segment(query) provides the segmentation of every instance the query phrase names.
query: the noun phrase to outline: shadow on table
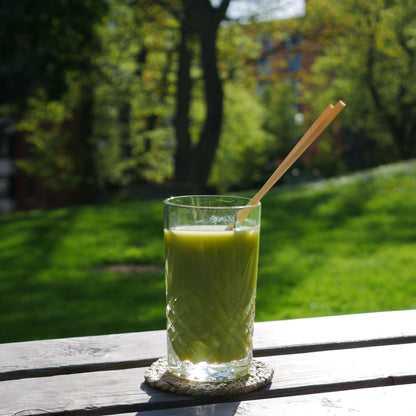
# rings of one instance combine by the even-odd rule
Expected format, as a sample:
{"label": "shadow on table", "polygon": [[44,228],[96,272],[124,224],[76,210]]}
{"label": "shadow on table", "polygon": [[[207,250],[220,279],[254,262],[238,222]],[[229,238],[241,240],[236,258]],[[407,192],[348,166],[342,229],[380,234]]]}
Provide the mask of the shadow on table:
{"label": "shadow on table", "polygon": [[[134,415],[138,416],[142,415],[151,416],[211,416],[215,415],[228,416],[235,416],[241,403],[240,401],[220,403],[211,403],[190,406],[190,402],[208,402],[214,400],[211,398],[206,398],[202,397],[198,398],[192,396],[178,395],[161,391],[147,385],[147,383],[143,382],[140,387],[145,392],[149,395],[149,404],[156,403],[170,402],[170,406],[178,406],[166,409],[139,412]],[[224,400],[223,396],[220,400]],[[171,403],[175,400],[175,404]]]}
{"label": "shadow on table", "polygon": [[147,412],[140,412],[135,415],[139,416],[141,415],[152,416],[212,416],[216,415],[227,416],[233,416],[237,414],[238,408],[240,406],[240,402],[235,403],[230,403],[212,404],[204,405],[182,408],[177,408],[158,410]]}

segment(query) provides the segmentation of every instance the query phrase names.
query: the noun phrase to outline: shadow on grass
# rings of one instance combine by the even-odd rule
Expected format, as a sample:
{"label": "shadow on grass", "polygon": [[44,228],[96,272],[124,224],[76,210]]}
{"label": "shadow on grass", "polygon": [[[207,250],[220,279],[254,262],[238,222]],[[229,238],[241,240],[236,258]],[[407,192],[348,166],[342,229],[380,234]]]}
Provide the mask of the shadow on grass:
{"label": "shadow on grass", "polygon": [[1,342],[90,335],[161,329],[165,326],[164,295],[164,281],[162,273],[155,273],[139,275],[118,275],[110,273],[80,276],[81,280],[68,279],[51,282],[38,282],[30,292],[11,293],[5,306],[8,310],[8,318],[3,322]]}
{"label": "shadow on grass", "polygon": [[114,261],[163,264],[163,237],[161,225],[161,211],[150,204],[120,204],[117,208],[111,207],[60,210],[48,212],[16,215],[11,222],[7,217],[0,220],[1,230],[9,237],[1,245],[0,289],[4,294],[0,307],[0,319],[1,323],[0,342],[22,341],[26,340],[160,329],[165,327],[165,300],[163,271],[149,272],[140,274],[134,273],[95,272],[94,268]]}
{"label": "shadow on grass", "polygon": [[[344,259],[362,259],[364,265],[367,257],[379,252],[385,247],[399,246],[416,242],[416,224],[415,207],[407,202],[400,203],[396,201],[397,195],[388,193],[385,199],[381,198],[380,184],[368,179],[344,188],[339,193],[336,187],[305,195],[303,192],[274,193],[264,200],[262,209],[263,215],[261,237],[257,300],[257,320],[265,320],[271,317],[291,318],[282,314],[282,304],[292,311],[299,307],[305,307],[297,297],[297,290],[310,275],[318,276],[320,270],[325,270],[325,264],[333,256]],[[314,284],[319,287],[319,279]]]}
{"label": "shadow on grass", "polygon": [[14,283],[18,285],[27,284],[33,275],[36,275],[38,271],[46,269],[49,265],[50,257],[61,240],[68,232],[71,228],[76,218],[77,214],[77,210],[60,210],[46,215],[42,215],[38,212],[19,215],[12,221],[7,219],[0,218],[0,225],[3,233],[7,236],[6,243],[2,243],[1,261],[3,273],[12,272],[10,283]]}

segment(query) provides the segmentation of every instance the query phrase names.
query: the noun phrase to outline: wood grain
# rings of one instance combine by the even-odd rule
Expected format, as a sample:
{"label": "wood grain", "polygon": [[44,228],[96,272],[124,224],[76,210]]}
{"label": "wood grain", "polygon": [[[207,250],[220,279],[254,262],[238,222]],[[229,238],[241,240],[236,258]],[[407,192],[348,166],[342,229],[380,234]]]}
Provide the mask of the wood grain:
{"label": "wood grain", "polygon": [[416,342],[416,310],[406,310],[402,311],[395,311],[311,318],[256,323],[254,335],[256,356],[296,353],[333,349],[350,348],[363,346],[382,345]]}
{"label": "wood grain", "polygon": [[[150,331],[146,332],[36,341],[4,344],[0,344],[0,381],[28,377],[36,377],[83,372],[109,370],[147,366],[156,359],[166,355],[166,331]],[[255,323],[254,341],[255,357],[261,357],[269,355],[286,354],[361,346],[382,345],[416,342],[416,310],[401,311],[289,320]]]}
{"label": "wood grain", "polygon": [[166,331],[150,331],[146,332],[121,334],[35,341],[4,344],[0,344],[0,380],[16,379],[26,377],[39,377],[43,376],[115,369],[131,368],[150,365],[156,358],[166,355]]}
{"label": "wood grain", "polygon": [[[416,385],[404,385],[403,386],[383,387],[372,388],[297,396],[255,400],[251,401],[209,404],[178,409],[167,409],[144,412],[139,415],[152,416],[201,416],[205,415],[238,416],[246,416],[250,415],[263,416],[289,415],[294,416],[316,415],[349,416],[353,415],[382,416],[398,415],[403,416],[414,416],[416,407]],[[138,416],[137,412],[114,415],[115,416]]]}
{"label": "wood grain", "polygon": [[231,399],[196,398],[165,393],[149,387],[143,382],[145,368],[105,371],[6,381],[0,382],[0,396],[2,400],[0,407],[0,416],[7,416],[30,409],[42,409],[43,413],[39,412],[33,415],[40,415],[47,412],[55,415],[93,413],[94,409],[99,409],[101,414],[133,412],[171,408],[182,406],[197,406],[222,402],[296,396],[300,395],[395,385],[416,383],[416,344],[371,347],[263,357],[275,370],[275,377],[268,388]]}

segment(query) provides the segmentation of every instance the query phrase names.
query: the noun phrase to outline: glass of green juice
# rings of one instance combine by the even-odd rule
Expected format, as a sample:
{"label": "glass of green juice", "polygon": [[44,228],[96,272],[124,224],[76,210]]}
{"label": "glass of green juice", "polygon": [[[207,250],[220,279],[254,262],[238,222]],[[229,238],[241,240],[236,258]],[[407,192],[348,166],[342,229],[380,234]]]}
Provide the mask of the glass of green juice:
{"label": "glass of green juice", "polygon": [[249,198],[233,196],[196,195],[172,197],[164,201],[165,280],[166,284],[166,302],[168,357],[168,368],[171,373],[182,378],[202,382],[221,382],[235,380],[247,374],[251,364],[258,262],[261,210],[260,203],[253,205],[247,217],[240,223],[236,216],[249,202]]}

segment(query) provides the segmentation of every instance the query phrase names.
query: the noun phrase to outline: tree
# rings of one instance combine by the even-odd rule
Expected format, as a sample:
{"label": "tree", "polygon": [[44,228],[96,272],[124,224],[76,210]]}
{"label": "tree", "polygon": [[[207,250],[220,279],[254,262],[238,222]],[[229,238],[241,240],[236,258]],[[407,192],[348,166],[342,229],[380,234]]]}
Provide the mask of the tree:
{"label": "tree", "polygon": [[[230,0],[222,0],[218,7],[212,7],[210,0],[201,0],[197,2],[190,0],[181,1],[182,9],[179,15],[180,23],[179,65],[178,69],[176,110],[174,122],[177,146],[175,156],[175,182],[185,185],[198,191],[202,191],[206,185],[220,136],[223,114],[223,89],[217,62],[217,47],[216,43],[219,25],[224,18]],[[198,37],[204,85],[204,94],[206,106],[206,116],[197,143],[193,146],[189,126],[189,118],[192,89],[191,69],[193,48],[196,36]]]}
{"label": "tree", "polygon": [[270,151],[273,147],[273,137],[263,129],[264,116],[266,111],[258,95],[242,83],[232,82],[225,83],[224,120],[221,138],[216,152],[211,174],[208,183],[222,193],[230,189],[244,189],[257,186],[264,181],[263,176],[271,161]]}
{"label": "tree", "polygon": [[92,51],[98,48],[96,33],[96,25],[106,13],[107,9],[105,0],[44,0],[40,2],[34,2],[30,0],[4,1],[0,9],[0,46],[1,50],[0,79],[2,90],[0,105],[16,104],[23,107],[29,96],[38,88],[44,88],[47,93],[48,98],[55,99],[61,97],[68,87],[66,74],[71,73],[87,72],[91,70],[91,61],[89,57]]}
{"label": "tree", "polygon": [[[62,61],[62,70],[57,77],[62,83],[61,89],[45,79],[35,77],[22,96],[27,104],[24,126],[36,158],[23,164],[27,170],[42,175],[50,187],[81,186],[100,192],[103,187],[122,186],[132,182],[171,182],[187,191],[204,192],[215,160],[217,173],[223,171],[218,163],[258,168],[265,156],[259,154],[268,136],[261,131],[261,119],[247,125],[246,132],[237,129],[233,120],[227,121],[223,130],[224,86],[247,101],[254,114],[262,114],[261,105],[252,97],[256,84],[254,79],[255,65],[260,49],[255,39],[255,26],[241,26],[238,22],[222,25],[230,0],[217,1],[215,6],[208,0],[195,1],[189,0],[105,0],[106,9],[101,15],[94,14],[96,6],[104,0],[88,0],[84,6],[92,8],[82,21],[89,27],[84,35],[84,23],[78,23],[69,31],[70,35],[62,44],[70,43],[67,49],[59,47],[55,50],[49,38],[39,43],[39,48],[51,51],[44,60],[46,66]],[[57,25],[59,37],[66,34],[66,19],[72,22],[71,13],[64,14],[69,0],[57,0],[54,8],[31,6],[35,12],[28,20],[48,22],[43,29],[47,34]],[[241,137],[238,155],[214,158],[220,142],[221,132],[225,132],[224,144],[232,142],[231,130]],[[242,117],[244,105],[226,97],[235,108],[227,111],[227,117]],[[212,179],[211,183],[224,187],[240,185],[242,180],[233,175],[229,181]],[[256,163],[248,164],[241,160],[249,160],[255,148]],[[31,41],[35,31],[26,30]],[[16,45],[15,49],[25,51],[23,46]],[[261,142],[255,147],[255,136]]]}
{"label": "tree", "polygon": [[90,194],[95,176],[91,138],[93,129],[93,112],[95,101],[94,57],[99,49],[99,45],[96,28],[107,11],[106,0],[47,0],[39,2],[21,0],[14,2],[5,2],[0,9],[0,32],[2,59],[0,66],[0,81],[3,87],[0,104],[3,111],[16,120],[27,117],[20,126],[24,131],[33,159],[21,161],[21,166],[31,173],[41,176],[51,188],[76,187],[81,188],[87,198]]}
{"label": "tree", "polygon": [[266,112],[264,127],[266,131],[275,137],[274,143],[269,150],[271,157],[277,160],[283,160],[303,134],[301,121],[297,121],[299,103],[299,99],[296,95],[296,90],[295,85],[287,80],[283,81],[277,80],[265,87],[263,94],[263,99]]}
{"label": "tree", "polygon": [[174,134],[171,120],[174,107],[174,92],[178,23],[169,13],[156,2],[147,1],[111,0],[109,13],[105,22],[100,28],[100,36],[103,46],[102,53],[96,61],[102,75],[97,91],[98,98],[95,114],[95,124],[94,139],[97,144],[96,160],[100,185],[123,186],[133,183],[154,182],[160,183],[169,180],[172,175],[172,150],[174,146]]}
{"label": "tree", "polygon": [[323,54],[315,61],[313,78],[314,96],[318,91],[320,96],[312,100],[322,108],[329,102],[341,97],[348,103],[348,109],[344,116],[351,129],[365,131],[366,135],[385,147],[390,139],[394,146],[397,158],[406,159],[416,155],[416,3],[411,0],[378,0],[370,2],[363,0],[345,0],[334,2],[327,0],[311,0],[308,4],[308,12],[304,30],[315,33],[316,37],[324,46]]}

